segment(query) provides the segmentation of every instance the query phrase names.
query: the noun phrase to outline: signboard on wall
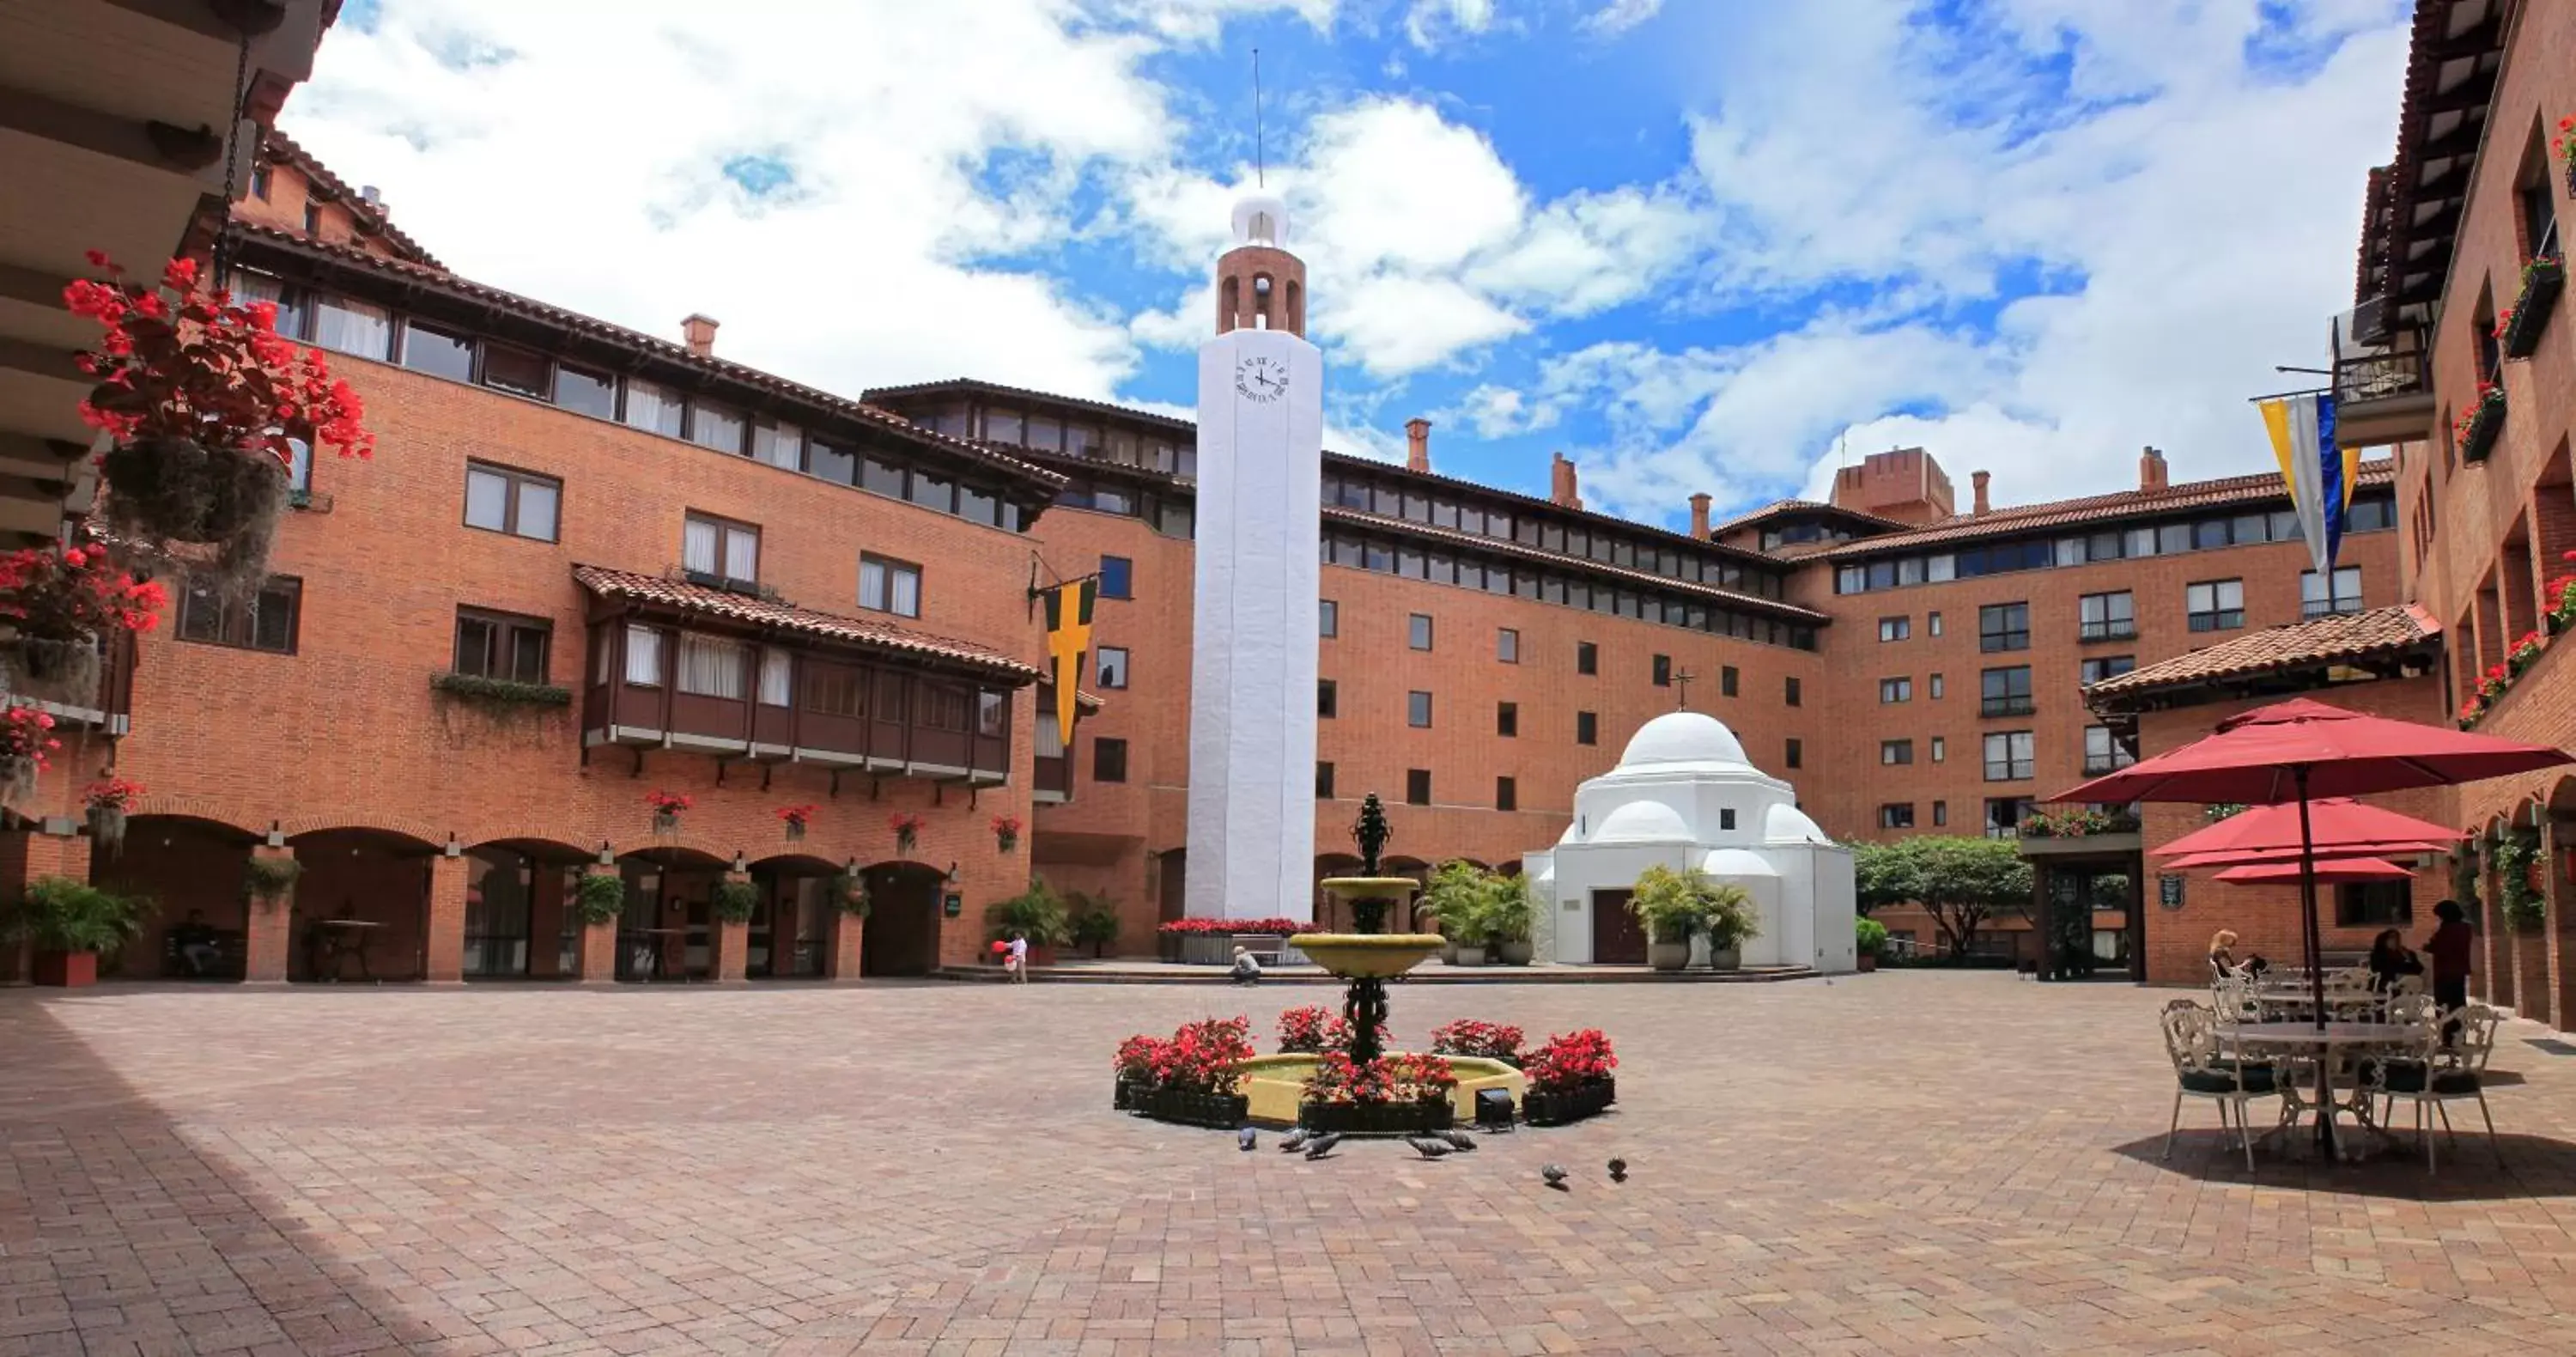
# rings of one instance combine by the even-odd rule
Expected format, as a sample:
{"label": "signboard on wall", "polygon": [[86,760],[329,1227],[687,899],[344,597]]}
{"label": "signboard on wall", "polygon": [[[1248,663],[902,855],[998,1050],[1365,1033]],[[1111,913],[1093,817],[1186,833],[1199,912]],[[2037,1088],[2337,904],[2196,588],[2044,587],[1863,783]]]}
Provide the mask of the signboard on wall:
{"label": "signboard on wall", "polygon": [[2178,910],[2184,906],[2184,876],[2163,873],[2158,879],[2159,902],[2162,907],[2171,910]]}
{"label": "signboard on wall", "polygon": [[942,913],[944,917],[955,918],[962,916],[963,897],[961,892],[945,892],[942,898]]}

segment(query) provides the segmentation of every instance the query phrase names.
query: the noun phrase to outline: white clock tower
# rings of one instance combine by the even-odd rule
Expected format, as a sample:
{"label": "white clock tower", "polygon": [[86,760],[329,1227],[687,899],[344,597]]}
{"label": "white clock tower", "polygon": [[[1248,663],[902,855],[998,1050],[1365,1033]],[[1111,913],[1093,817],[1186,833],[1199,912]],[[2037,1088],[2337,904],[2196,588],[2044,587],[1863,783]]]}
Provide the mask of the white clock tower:
{"label": "white clock tower", "polygon": [[1313,918],[1322,366],[1318,349],[1306,340],[1304,264],[1284,249],[1287,217],[1281,200],[1255,194],[1233,211],[1233,246],[1217,262],[1217,334],[1199,349],[1194,621],[1185,912],[1193,918]]}

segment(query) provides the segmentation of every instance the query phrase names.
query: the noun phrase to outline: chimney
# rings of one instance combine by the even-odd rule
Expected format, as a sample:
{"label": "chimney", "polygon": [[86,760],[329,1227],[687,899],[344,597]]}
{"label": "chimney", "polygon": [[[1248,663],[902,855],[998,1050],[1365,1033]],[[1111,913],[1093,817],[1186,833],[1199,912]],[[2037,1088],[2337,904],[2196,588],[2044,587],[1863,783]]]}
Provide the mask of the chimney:
{"label": "chimney", "polygon": [[1551,503],[1579,511],[1584,507],[1579,494],[1576,466],[1559,451],[1552,455],[1552,476],[1550,498]]}
{"label": "chimney", "polygon": [[1428,441],[1432,424],[1426,419],[1417,417],[1407,421],[1405,425],[1408,441],[1407,464],[1409,470],[1428,473],[1431,469]]}
{"label": "chimney", "polygon": [[1694,539],[1707,540],[1710,534],[1710,512],[1712,497],[1707,492],[1690,495],[1690,534]]}
{"label": "chimney", "polygon": [[683,319],[682,326],[686,347],[695,357],[712,357],[715,335],[720,323],[697,312]]}
{"label": "chimney", "polygon": [[1980,516],[1987,514],[1991,508],[1989,492],[1990,472],[1979,470],[1972,473],[1973,497],[1972,514]]}
{"label": "chimney", "polygon": [[2164,454],[2153,446],[2147,446],[2143,450],[2139,465],[2139,490],[2144,491],[2161,491],[2169,487],[2168,467]]}
{"label": "chimney", "polygon": [[384,203],[378,187],[373,185],[365,185],[360,188],[359,196],[369,207],[380,212],[384,211]]}

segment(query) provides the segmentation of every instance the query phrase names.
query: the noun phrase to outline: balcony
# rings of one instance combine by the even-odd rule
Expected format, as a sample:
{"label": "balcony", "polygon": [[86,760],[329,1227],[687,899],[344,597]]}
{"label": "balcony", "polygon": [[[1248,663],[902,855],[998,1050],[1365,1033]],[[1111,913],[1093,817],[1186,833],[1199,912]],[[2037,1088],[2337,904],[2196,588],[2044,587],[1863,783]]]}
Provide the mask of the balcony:
{"label": "balcony", "polygon": [[2422,330],[2409,329],[2383,335],[2376,333],[2376,319],[2383,307],[2376,301],[2337,318],[2333,333],[2333,384],[2336,446],[2343,448],[2371,447],[2430,438],[2433,433],[2435,401]]}
{"label": "balcony", "polygon": [[2035,710],[2034,699],[2028,696],[2009,696],[2005,697],[1988,697],[1981,699],[1980,717],[2011,717],[2032,715]]}
{"label": "balcony", "polygon": [[2133,620],[2119,620],[2107,622],[2084,622],[2079,624],[2079,642],[2085,643],[2135,640],[2138,634]]}

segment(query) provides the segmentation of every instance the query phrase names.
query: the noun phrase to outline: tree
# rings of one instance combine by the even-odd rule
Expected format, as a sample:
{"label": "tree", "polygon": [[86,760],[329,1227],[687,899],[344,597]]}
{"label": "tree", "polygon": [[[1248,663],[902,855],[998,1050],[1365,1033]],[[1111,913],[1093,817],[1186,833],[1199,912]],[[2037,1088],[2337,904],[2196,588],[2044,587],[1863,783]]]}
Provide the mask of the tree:
{"label": "tree", "polygon": [[1906,902],[1919,903],[1931,918],[1944,951],[1955,959],[1967,956],[1986,922],[1999,914],[2009,915],[2025,911],[2033,886],[2033,875],[2013,840],[1958,836],[1914,836],[1893,843],[1862,845],[1854,854],[1857,897],[1865,909]]}

